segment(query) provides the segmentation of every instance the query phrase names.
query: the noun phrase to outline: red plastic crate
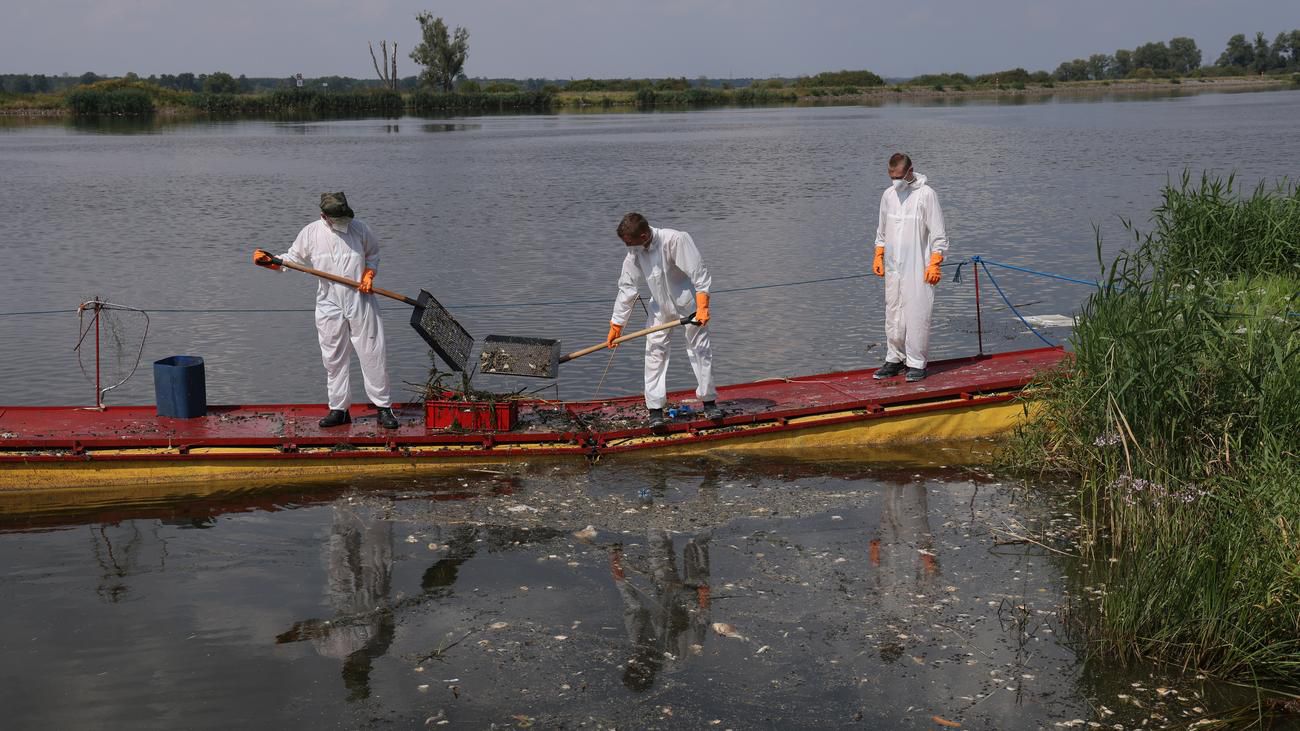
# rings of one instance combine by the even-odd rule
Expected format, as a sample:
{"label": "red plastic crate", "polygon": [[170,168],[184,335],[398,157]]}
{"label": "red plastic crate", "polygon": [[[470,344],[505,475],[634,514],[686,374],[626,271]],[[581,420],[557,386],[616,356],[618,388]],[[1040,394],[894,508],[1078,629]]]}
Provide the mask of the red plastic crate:
{"label": "red plastic crate", "polygon": [[513,400],[490,403],[486,402],[446,401],[425,401],[426,427],[430,429],[453,429],[467,431],[509,431],[514,428],[518,415],[518,402]]}

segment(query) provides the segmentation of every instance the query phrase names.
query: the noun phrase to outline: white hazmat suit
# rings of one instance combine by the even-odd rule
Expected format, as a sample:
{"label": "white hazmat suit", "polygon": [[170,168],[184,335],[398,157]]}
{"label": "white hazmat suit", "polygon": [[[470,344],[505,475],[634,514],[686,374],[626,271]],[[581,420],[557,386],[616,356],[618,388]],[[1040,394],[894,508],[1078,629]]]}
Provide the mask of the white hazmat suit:
{"label": "white hazmat suit", "polygon": [[[375,295],[361,293],[353,287],[321,279],[318,283],[315,317],[323,363],[326,371],[329,406],[331,410],[347,410],[351,403],[350,372],[350,355],[355,349],[361,367],[367,396],[376,407],[386,408],[391,406],[390,388],[387,374],[384,332]],[[368,225],[362,220],[352,218],[345,232],[336,231],[325,219],[309,223],[301,230],[288,252],[279,258],[360,282],[365,269],[379,269],[379,244]]]}
{"label": "white hazmat suit", "polygon": [[936,193],[927,184],[926,175],[914,174],[913,179],[899,190],[891,186],[881,197],[875,246],[885,248],[885,263],[887,363],[905,362],[908,368],[924,369],[928,361],[928,346],[935,287],[926,283],[924,275],[932,254],[947,252],[948,242],[942,213]]}
{"label": "white hazmat suit", "polygon": [[[621,326],[626,325],[637,297],[639,284],[645,281],[651,296],[646,327],[672,322],[695,311],[695,292],[709,293],[711,277],[690,235],[683,231],[651,227],[652,237],[648,247],[631,246],[624,260],[611,322]],[[670,351],[669,329],[646,336],[645,373],[645,401],[648,409],[662,409],[666,401],[666,381]],[[697,381],[696,395],[702,401],[714,401],[717,396],[711,369],[712,353],[707,326],[684,325],[689,360]]]}

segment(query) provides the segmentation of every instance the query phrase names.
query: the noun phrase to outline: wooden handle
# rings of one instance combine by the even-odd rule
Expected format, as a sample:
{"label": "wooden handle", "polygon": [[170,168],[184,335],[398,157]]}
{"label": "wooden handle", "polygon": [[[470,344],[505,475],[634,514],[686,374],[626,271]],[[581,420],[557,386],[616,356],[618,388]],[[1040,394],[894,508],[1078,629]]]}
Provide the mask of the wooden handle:
{"label": "wooden handle", "polygon": [[[272,263],[309,274],[341,284],[360,289],[360,282],[336,275],[328,273],[276,257]],[[412,306],[418,306],[418,301],[394,292],[373,286],[373,293],[385,296]]]}
{"label": "wooden handle", "polygon": [[[613,343],[618,344],[664,330],[680,326],[691,321],[693,314],[681,319],[639,330],[615,339]],[[608,348],[608,343],[601,344],[582,349],[561,357],[557,362],[561,363]]]}

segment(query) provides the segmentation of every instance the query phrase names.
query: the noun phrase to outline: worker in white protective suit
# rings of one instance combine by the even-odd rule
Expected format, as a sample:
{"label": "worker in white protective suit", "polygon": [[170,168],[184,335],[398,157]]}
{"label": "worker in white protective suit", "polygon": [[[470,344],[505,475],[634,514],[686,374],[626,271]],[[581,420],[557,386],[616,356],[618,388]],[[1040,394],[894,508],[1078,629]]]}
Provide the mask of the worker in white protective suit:
{"label": "worker in white protective suit", "polygon": [[[323,363],[326,371],[329,413],[318,423],[323,429],[351,423],[350,355],[355,351],[361,366],[367,396],[378,410],[377,420],[380,426],[390,429],[399,428],[399,423],[392,411],[383,328],[372,285],[379,263],[379,244],[370,227],[363,221],[355,218],[343,192],[321,194],[321,219],[304,226],[289,249],[278,258],[360,282],[360,287],[354,287],[322,279],[318,283],[315,317]],[[258,248],[254,253],[254,263],[274,269],[280,269],[272,255]]]}
{"label": "worker in white protective suit", "polygon": [[888,169],[891,185],[881,196],[872,273],[885,279],[887,353],[885,364],[876,371],[873,378],[880,379],[894,377],[906,371],[906,380],[911,382],[923,380],[927,376],[928,346],[935,285],[942,279],[940,267],[949,245],[942,213],[936,193],[927,184],[927,177],[914,172],[909,156],[897,152],[889,160]]}
{"label": "worker in white protective suit", "polygon": [[[712,374],[712,352],[708,332],[710,275],[690,235],[683,231],[651,227],[643,215],[634,212],[623,216],[616,233],[628,248],[623,264],[606,343],[613,348],[629,319],[642,281],[647,285],[651,297],[646,327],[673,322],[694,312],[693,324],[684,325],[689,360],[697,381],[696,396],[702,401],[706,418],[719,419],[724,414],[716,402],[717,395]],[[645,400],[651,428],[659,428],[665,426],[666,382],[670,351],[669,329],[646,335],[645,358]]]}

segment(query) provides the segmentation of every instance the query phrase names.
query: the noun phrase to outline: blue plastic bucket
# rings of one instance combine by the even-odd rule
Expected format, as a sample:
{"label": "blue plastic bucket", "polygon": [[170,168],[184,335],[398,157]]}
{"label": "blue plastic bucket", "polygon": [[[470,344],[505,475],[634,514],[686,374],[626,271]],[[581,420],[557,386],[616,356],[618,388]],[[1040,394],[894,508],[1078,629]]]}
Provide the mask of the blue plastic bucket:
{"label": "blue plastic bucket", "polygon": [[154,384],[158,417],[193,418],[206,415],[206,387],[203,358],[195,356],[178,355],[165,358],[154,362]]}

